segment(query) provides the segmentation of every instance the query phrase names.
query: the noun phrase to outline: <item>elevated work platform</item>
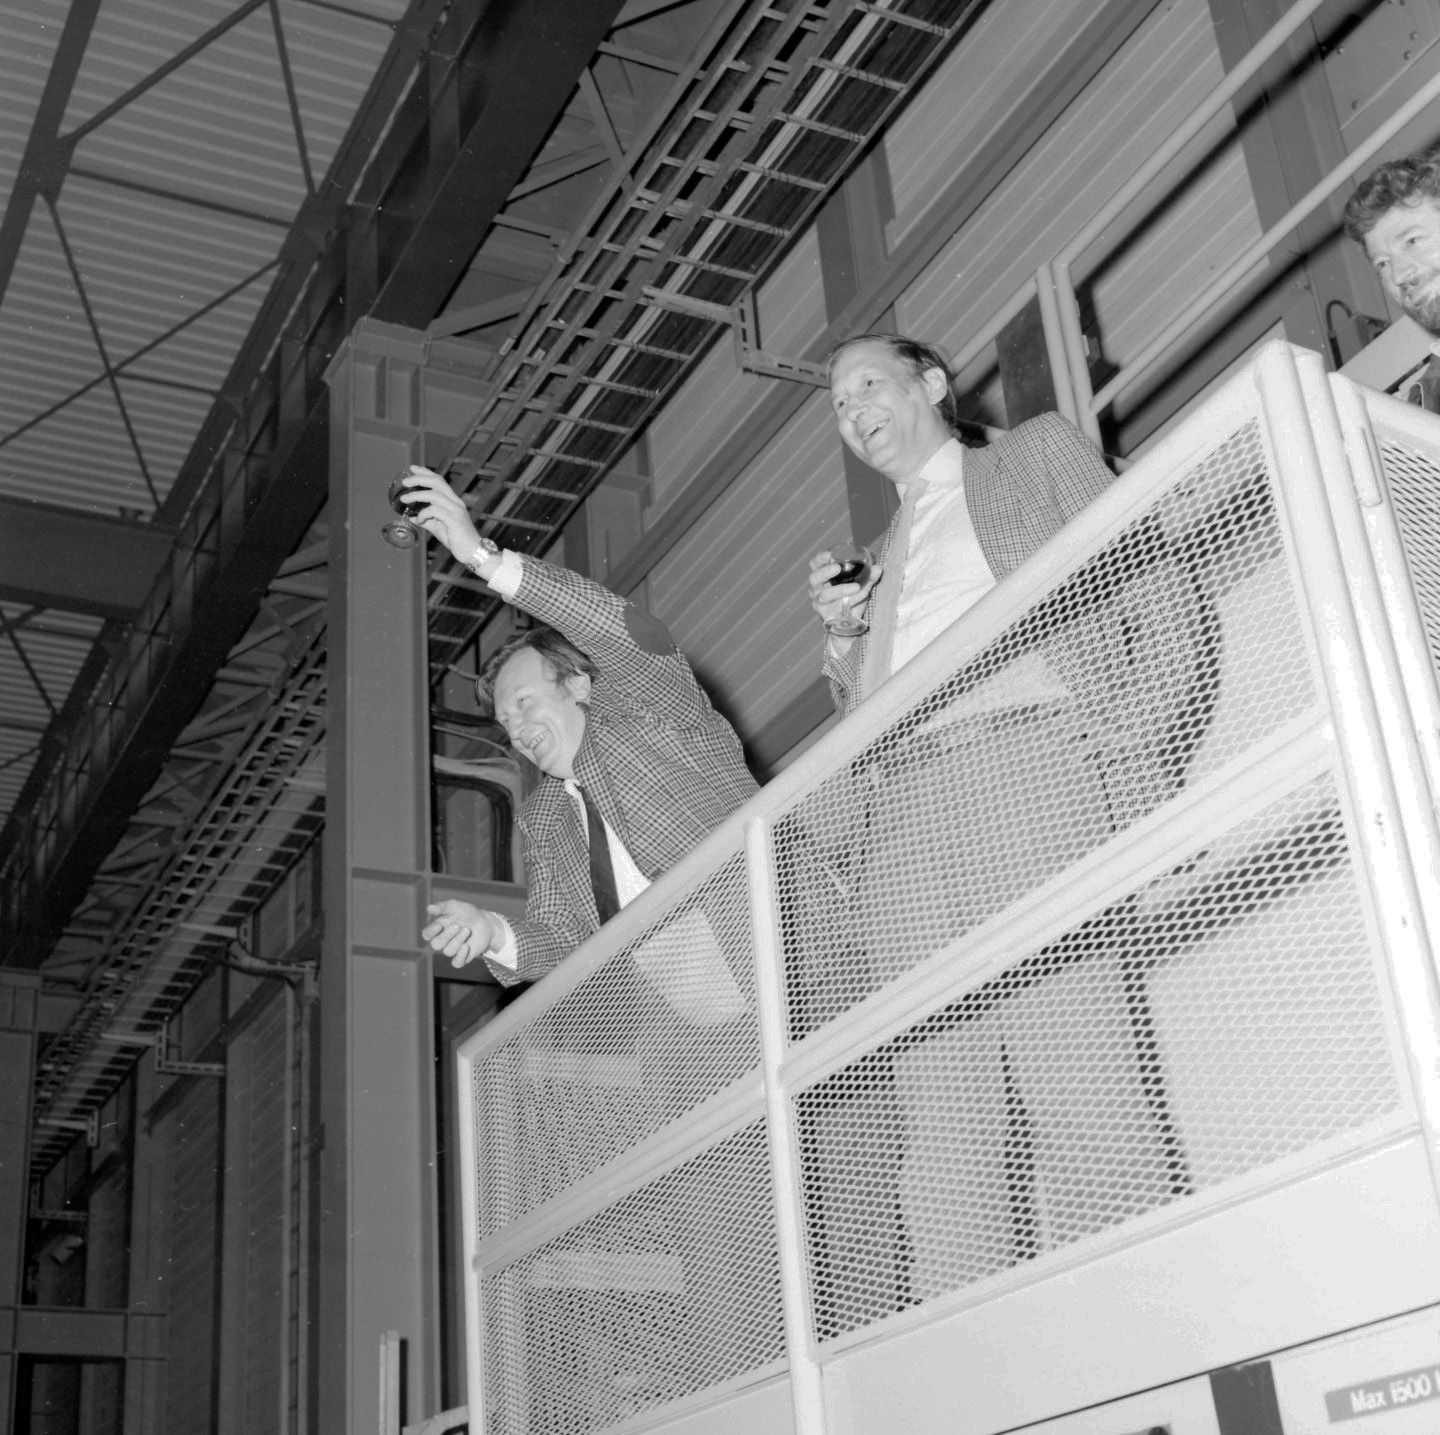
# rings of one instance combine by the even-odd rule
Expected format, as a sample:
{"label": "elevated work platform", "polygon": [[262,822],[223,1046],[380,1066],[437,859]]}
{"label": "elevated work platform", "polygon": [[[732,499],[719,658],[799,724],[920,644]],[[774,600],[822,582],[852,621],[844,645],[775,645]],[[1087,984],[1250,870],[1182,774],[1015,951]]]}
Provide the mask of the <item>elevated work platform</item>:
{"label": "elevated work platform", "polygon": [[1068,1435],[1148,1429],[1321,1431],[1343,1407],[1346,1435],[1405,1435],[1434,1403],[1400,1413],[1388,1383],[1440,1360],[1440,1302],[1440,1021],[1432,936],[1439,928],[1440,543],[1435,539],[1440,422],[1326,373],[1314,355],[1272,344],[1078,519],[569,961],[471,1038],[463,1053],[471,1430],[501,1435],[623,1431],[986,1435],[1032,1425]]}

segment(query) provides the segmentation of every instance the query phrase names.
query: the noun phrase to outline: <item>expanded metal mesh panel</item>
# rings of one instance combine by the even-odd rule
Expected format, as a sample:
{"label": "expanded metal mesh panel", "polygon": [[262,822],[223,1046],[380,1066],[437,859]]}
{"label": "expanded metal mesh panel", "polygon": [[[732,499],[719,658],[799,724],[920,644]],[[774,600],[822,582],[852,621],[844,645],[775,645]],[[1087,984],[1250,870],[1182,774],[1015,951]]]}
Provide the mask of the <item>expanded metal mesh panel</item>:
{"label": "expanded metal mesh panel", "polygon": [[1252,422],[1222,443],[1137,520],[893,725],[857,759],[807,795],[776,825],[778,880],[793,1035],[805,1035],[961,935],[999,913],[1209,772],[1217,770],[1316,701],[1307,642],[1297,611],[1259,429]]}
{"label": "expanded metal mesh panel", "polygon": [[484,1281],[486,1345],[485,1429],[493,1435],[575,1435],[608,1426],[765,1366],[783,1356],[783,1322],[768,1159],[763,1128],[755,1126],[738,1133]]}
{"label": "expanded metal mesh panel", "polygon": [[1356,1127],[1397,1105],[1402,1098],[1386,1035],[1384,1001],[1334,788],[1328,778],[1310,784],[1196,849],[1189,862],[957,994],[949,1004],[798,1096],[796,1102],[817,1335],[829,1338],[965,1285]]}
{"label": "expanded metal mesh panel", "polygon": [[681,1116],[758,1064],[750,914],[742,859],[738,855],[622,952],[477,1065],[473,1078],[477,1117],[476,1174],[480,1191],[479,1229],[486,1235],[554,1195]]}
{"label": "expanded metal mesh panel", "polygon": [[1382,441],[1380,448],[1383,467],[1421,613],[1431,659],[1440,669],[1440,465],[1434,456],[1398,443]]}

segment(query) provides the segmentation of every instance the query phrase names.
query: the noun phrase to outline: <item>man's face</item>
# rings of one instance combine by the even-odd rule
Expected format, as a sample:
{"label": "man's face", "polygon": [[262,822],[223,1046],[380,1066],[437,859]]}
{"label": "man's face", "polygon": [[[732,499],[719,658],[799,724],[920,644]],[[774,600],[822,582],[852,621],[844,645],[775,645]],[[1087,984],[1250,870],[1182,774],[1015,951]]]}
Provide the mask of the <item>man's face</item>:
{"label": "man's face", "polygon": [[586,711],[582,704],[589,698],[590,679],[582,674],[558,681],[546,660],[536,650],[524,647],[507,660],[498,672],[494,687],[494,711],[514,747],[542,771],[559,779],[573,778],[573,761],[586,728]]}
{"label": "man's face", "polygon": [[1424,198],[1417,203],[1398,206],[1385,212],[1364,238],[1364,246],[1388,294],[1416,321],[1432,332],[1440,335],[1440,202]]}
{"label": "man's face", "polygon": [[918,376],[907,363],[885,343],[870,341],[844,350],[833,363],[831,379],[832,402],[843,442],[869,465],[897,483],[909,480],[952,435],[935,406],[944,396],[946,383],[943,371],[933,368]]}

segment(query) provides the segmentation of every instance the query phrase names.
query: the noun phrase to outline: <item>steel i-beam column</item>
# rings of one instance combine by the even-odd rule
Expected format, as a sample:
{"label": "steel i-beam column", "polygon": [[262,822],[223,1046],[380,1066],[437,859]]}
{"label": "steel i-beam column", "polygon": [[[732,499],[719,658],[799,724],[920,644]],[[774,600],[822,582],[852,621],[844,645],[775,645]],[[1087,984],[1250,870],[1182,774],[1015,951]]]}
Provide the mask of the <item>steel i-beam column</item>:
{"label": "steel i-beam column", "polygon": [[40,980],[33,974],[12,973],[0,978],[0,1327],[0,1425],[10,1429],[15,1399],[15,1374],[19,1342],[17,1318],[22,1297],[22,1265],[26,1224],[37,1020]]}
{"label": "steel i-beam column", "polygon": [[418,931],[428,854],[427,697],[423,551],[393,549],[382,540],[388,483],[423,450],[422,403],[423,334],[363,319],[331,364],[330,542],[327,773],[324,891],[325,933],[321,972],[320,1098],[322,1122],[317,1430],[369,1435],[377,1429],[380,1347],[385,1331],[398,1331],[404,1343],[405,1420],[438,1409],[437,1209],[435,1179],[433,991],[430,954],[420,950]]}

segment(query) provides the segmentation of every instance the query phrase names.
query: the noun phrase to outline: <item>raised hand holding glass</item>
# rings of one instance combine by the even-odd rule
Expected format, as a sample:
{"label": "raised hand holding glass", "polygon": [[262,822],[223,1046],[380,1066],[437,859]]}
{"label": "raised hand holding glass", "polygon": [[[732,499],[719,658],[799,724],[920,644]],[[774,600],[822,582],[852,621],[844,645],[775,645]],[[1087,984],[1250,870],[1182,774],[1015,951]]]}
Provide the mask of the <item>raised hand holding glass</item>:
{"label": "raised hand holding glass", "polygon": [[425,498],[421,496],[407,500],[404,495],[411,476],[408,469],[390,483],[387,493],[389,504],[400,518],[387,522],[382,528],[382,534],[386,541],[396,548],[414,547],[421,540],[421,530],[412,520],[413,513],[425,505]]}

